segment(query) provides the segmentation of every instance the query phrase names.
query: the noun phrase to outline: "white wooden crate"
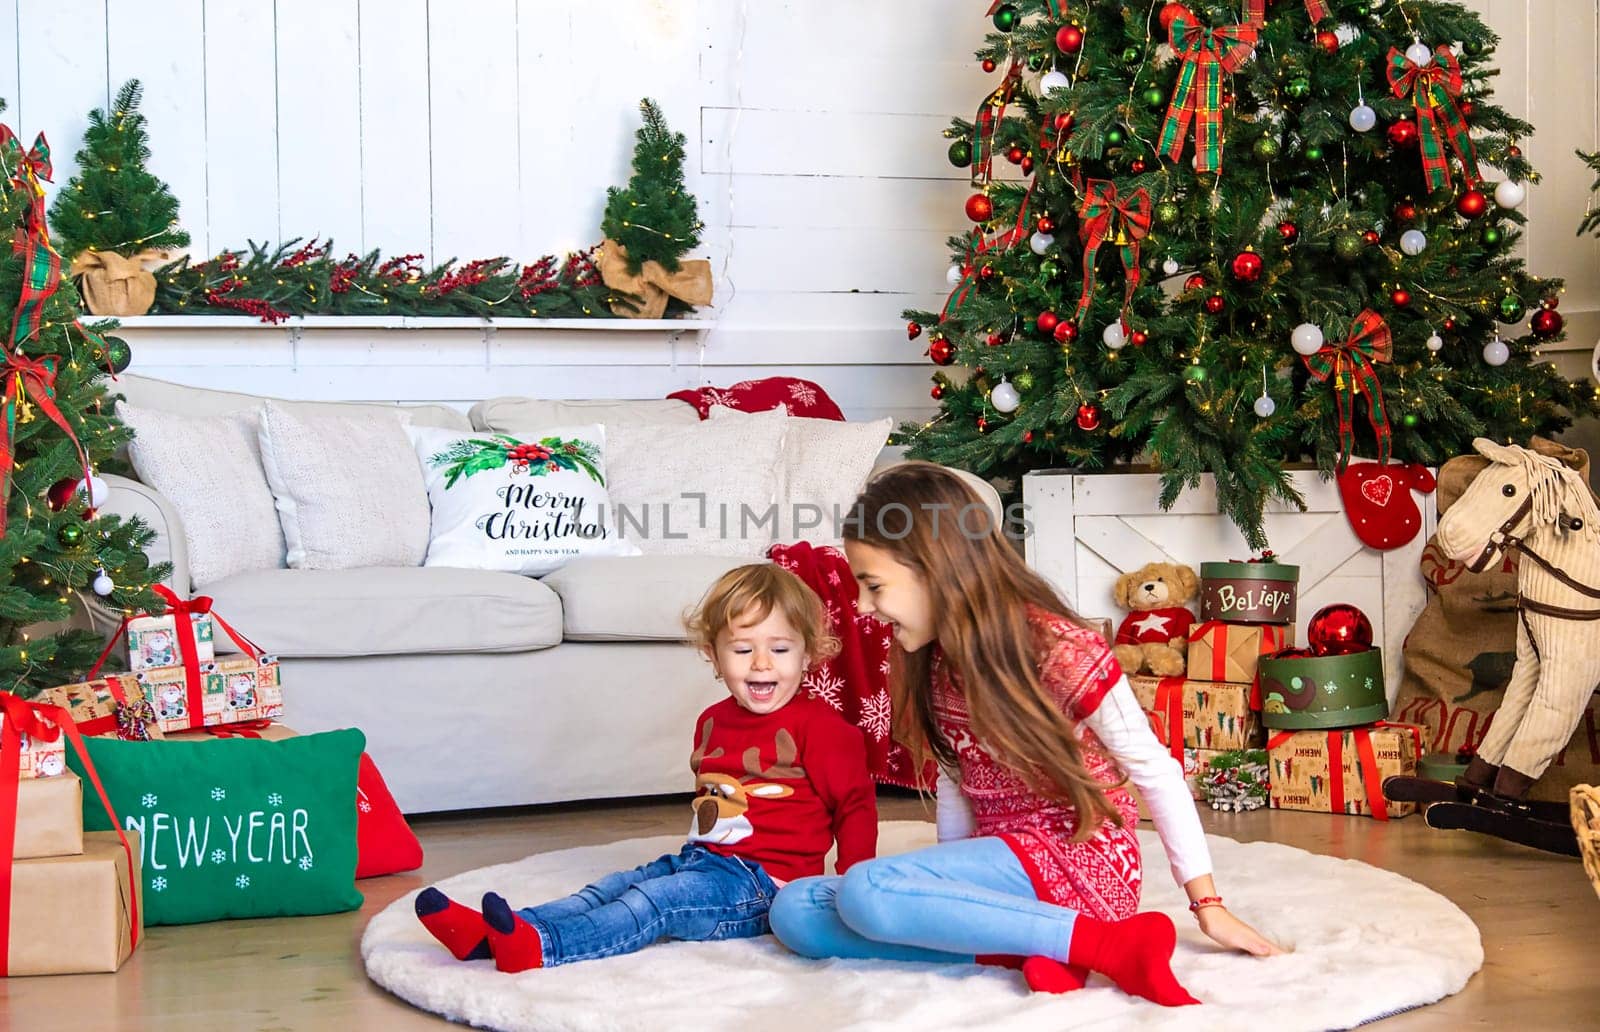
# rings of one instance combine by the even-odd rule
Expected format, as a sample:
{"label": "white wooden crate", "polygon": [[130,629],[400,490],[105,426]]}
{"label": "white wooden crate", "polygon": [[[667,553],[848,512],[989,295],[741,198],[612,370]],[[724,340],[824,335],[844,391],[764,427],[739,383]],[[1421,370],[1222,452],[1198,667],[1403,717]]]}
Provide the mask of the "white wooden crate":
{"label": "white wooden crate", "polygon": [[[1023,477],[1023,499],[1030,528],[1025,545],[1026,562],[1049,580],[1083,615],[1122,618],[1111,594],[1116,577],[1152,561],[1169,561],[1199,568],[1203,562],[1251,557],[1240,531],[1217,510],[1215,482],[1208,474],[1198,488],[1183,493],[1169,512],[1160,509],[1161,475],[1150,473],[1076,473],[1069,471],[1039,471]],[[1263,522],[1271,547],[1284,562],[1300,566],[1297,641],[1304,644],[1307,620],[1322,606],[1338,601],[1357,605],[1374,623],[1374,641],[1384,649],[1386,683],[1391,703],[1399,689],[1403,640],[1427,600],[1419,566],[1421,552],[1437,521],[1433,495],[1414,495],[1424,518],[1422,529],[1409,545],[1386,552],[1365,547],[1348,524],[1336,483],[1322,481],[1315,471],[1296,471],[1291,476],[1309,508],[1303,513],[1284,505],[1269,505]]]}

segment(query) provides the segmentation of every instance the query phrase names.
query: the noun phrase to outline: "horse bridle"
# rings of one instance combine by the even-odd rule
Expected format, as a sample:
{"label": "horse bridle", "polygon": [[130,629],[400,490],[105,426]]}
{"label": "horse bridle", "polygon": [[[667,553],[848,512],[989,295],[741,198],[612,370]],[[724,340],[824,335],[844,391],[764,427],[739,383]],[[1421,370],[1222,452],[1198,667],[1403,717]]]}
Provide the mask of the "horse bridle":
{"label": "horse bridle", "polygon": [[[1529,496],[1491,536],[1482,551],[1467,567],[1470,572],[1481,573],[1497,554],[1515,551],[1534,562],[1561,583],[1587,597],[1600,600],[1600,589],[1583,584],[1556,567],[1528,545],[1525,539],[1512,533],[1513,528],[1531,513],[1533,499]],[[1519,586],[1517,593],[1517,608],[1526,624],[1526,613],[1531,612],[1567,620],[1590,621],[1600,620],[1600,609],[1584,610],[1558,606],[1523,597]],[[1563,529],[1581,530],[1582,521],[1563,515],[1557,518]]]}

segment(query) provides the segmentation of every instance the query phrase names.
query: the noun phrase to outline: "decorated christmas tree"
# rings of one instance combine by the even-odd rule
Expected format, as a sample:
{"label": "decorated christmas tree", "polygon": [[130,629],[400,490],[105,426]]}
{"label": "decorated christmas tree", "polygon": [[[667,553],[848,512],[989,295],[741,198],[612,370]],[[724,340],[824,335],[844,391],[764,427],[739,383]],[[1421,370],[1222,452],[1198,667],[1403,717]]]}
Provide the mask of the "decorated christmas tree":
{"label": "decorated christmas tree", "polygon": [[623,245],[626,250],[629,272],[638,273],[645,261],[657,261],[667,272],[678,272],[680,258],[698,243],[701,228],[694,196],[686,190],[684,178],[685,136],[670,129],[658,104],[647,98],[639,104],[643,123],[637,131],[632,176],[626,188],[608,188],[602,230],[606,237]]}
{"label": "decorated christmas tree", "polygon": [[0,687],[27,697],[44,688],[76,680],[92,665],[102,646],[98,634],[62,628],[87,604],[122,609],[160,605],[148,587],[170,571],[165,564],[152,568],[143,550],[153,536],[141,523],[93,513],[108,489],[94,471],[132,436],[115,418],[104,385],[110,348],[105,340],[79,323],[75,290],[62,276],[62,260],[49,243],[41,182],[51,177],[49,148],[41,134],[28,150],[7,126],[0,124],[0,229],[16,243],[0,252],[0,312],[5,312],[3,418],[0,422],[0,482],[5,504],[0,513]]}
{"label": "decorated christmas tree", "polygon": [[1593,389],[1566,380],[1540,358],[1540,345],[1560,339],[1559,282],[1532,277],[1515,252],[1527,183],[1538,180],[1520,148],[1532,129],[1496,105],[1489,88],[1496,37],[1461,3],[1420,0],[1136,0],[1017,0],[990,8],[993,27],[976,57],[997,79],[972,120],[957,119],[946,133],[950,162],[971,171],[970,234],[953,240],[952,291],[941,312],[908,311],[910,337],[926,336],[941,411],[928,425],[906,428],[914,455],[1007,479],[1041,467],[1097,468],[1137,460],[1163,472],[1163,504],[1215,473],[1220,504],[1256,549],[1266,546],[1261,514],[1269,499],[1300,504],[1286,466],[1307,461],[1331,476],[1353,457],[1438,464],[1483,436],[1517,442],[1559,430],[1594,407]]}

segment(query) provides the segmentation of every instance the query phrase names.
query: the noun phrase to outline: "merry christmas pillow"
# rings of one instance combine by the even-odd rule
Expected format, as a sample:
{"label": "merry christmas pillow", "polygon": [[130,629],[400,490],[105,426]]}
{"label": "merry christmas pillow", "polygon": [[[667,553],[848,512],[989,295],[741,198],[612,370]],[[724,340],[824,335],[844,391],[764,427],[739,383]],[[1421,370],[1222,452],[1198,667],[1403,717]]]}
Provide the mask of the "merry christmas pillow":
{"label": "merry christmas pillow", "polygon": [[[354,885],[357,862],[357,774],[365,739],[360,731],[344,730],[274,741],[240,738],[187,741],[130,742],[86,737],[85,744],[124,829],[139,831],[146,925],[185,924],[232,918],[306,915],[349,911],[364,901]],[[82,817],[86,831],[107,830],[111,825],[97,798],[86,794]],[[82,776],[81,763],[74,754],[69,763]]]}
{"label": "merry christmas pillow", "polygon": [[599,424],[551,428],[524,434],[454,431],[412,427],[407,429],[421,465],[432,513],[430,540],[424,565],[494,570],[537,576],[551,572],[580,556],[628,556],[640,554],[638,548],[621,540],[615,532],[604,464],[605,430]]}

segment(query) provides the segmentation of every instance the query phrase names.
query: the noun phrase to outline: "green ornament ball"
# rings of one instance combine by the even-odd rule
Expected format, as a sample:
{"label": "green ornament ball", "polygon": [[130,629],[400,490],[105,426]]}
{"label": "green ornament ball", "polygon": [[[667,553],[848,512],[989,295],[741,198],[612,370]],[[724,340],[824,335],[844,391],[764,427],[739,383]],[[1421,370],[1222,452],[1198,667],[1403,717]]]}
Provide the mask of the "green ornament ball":
{"label": "green ornament ball", "polygon": [[1155,209],[1155,216],[1160,223],[1169,224],[1175,223],[1179,218],[1181,213],[1179,205],[1175,201],[1166,200],[1158,203]]}
{"label": "green ornament ball", "polygon": [[1519,323],[1525,316],[1525,305],[1515,294],[1505,294],[1499,302],[1499,313],[1500,321],[1510,324]]}
{"label": "green ornament ball", "polygon": [[1320,145],[1313,144],[1305,147],[1305,157],[1311,161],[1319,161],[1323,159],[1324,153]]}
{"label": "green ornament ball", "polygon": [[1206,366],[1191,364],[1185,368],[1184,374],[1184,378],[1189,381],[1195,383],[1200,383],[1205,381],[1209,375]]}
{"label": "green ornament ball", "polygon": [[1295,76],[1288,80],[1285,86],[1285,92],[1291,99],[1300,100],[1308,98],[1311,92],[1311,83],[1309,78],[1304,76]]}
{"label": "green ornament ball", "polygon": [[1413,428],[1417,426],[1420,421],[1418,416],[1414,413],[1407,412],[1402,418],[1403,425],[1408,428]]}
{"label": "green ornament ball", "polygon": [[1013,383],[1019,391],[1026,393],[1032,390],[1035,384],[1035,380],[1033,374],[1025,371],[1017,374],[1013,379]]}
{"label": "green ornament ball", "polygon": [[83,541],[84,531],[81,523],[68,523],[60,527],[57,533],[59,543],[65,548],[76,548]]}
{"label": "green ornament ball", "polygon": [[1126,65],[1136,65],[1143,59],[1144,55],[1143,48],[1135,45],[1130,45],[1124,49],[1121,56],[1122,62]]}
{"label": "green ornament ball", "polygon": [[1277,158],[1282,148],[1277,139],[1270,136],[1264,136],[1255,141],[1252,149],[1255,156],[1260,160],[1269,161]]}
{"label": "green ornament ball", "polygon": [[115,373],[119,374],[125,371],[132,362],[132,349],[124,339],[117,337],[108,337],[107,342],[108,349],[107,354],[112,369]]}
{"label": "green ornament ball", "polygon": [[947,151],[947,156],[952,165],[956,167],[967,167],[972,161],[972,148],[970,142],[966,140],[958,140],[951,144]]}
{"label": "green ornament ball", "polygon": [[1487,52],[1486,46],[1478,41],[1470,40],[1463,42],[1462,47],[1463,52],[1471,56],[1480,56]]}
{"label": "green ornament ball", "polygon": [[1019,20],[1019,13],[1016,7],[1009,4],[1003,4],[994,11],[992,20],[995,27],[1002,32],[1011,32]]}
{"label": "green ornament ball", "polygon": [[1480,239],[1484,245],[1492,247],[1498,246],[1503,242],[1504,236],[1503,231],[1499,228],[1495,226],[1490,226],[1483,229]]}
{"label": "green ornament ball", "polygon": [[1353,261],[1360,257],[1365,249],[1365,242],[1359,234],[1345,230],[1334,237],[1334,249],[1336,256],[1345,261]]}
{"label": "green ornament ball", "polygon": [[1034,71],[1038,71],[1043,67],[1045,59],[1043,54],[1037,54],[1030,55],[1027,62],[1030,69]]}
{"label": "green ornament ball", "polygon": [[1166,104],[1168,99],[1165,92],[1158,87],[1153,86],[1148,88],[1143,92],[1142,99],[1147,107],[1154,110],[1158,110]]}
{"label": "green ornament ball", "polygon": [[1125,141],[1126,135],[1122,129],[1118,127],[1113,127],[1107,130],[1105,137],[1105,141],[1108,146],[1121,146]]}

